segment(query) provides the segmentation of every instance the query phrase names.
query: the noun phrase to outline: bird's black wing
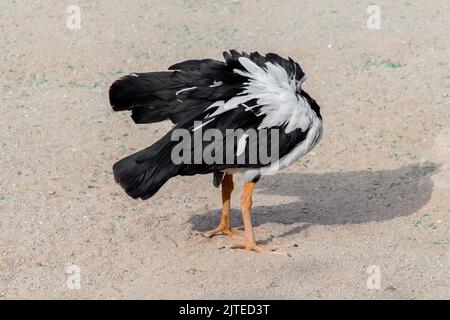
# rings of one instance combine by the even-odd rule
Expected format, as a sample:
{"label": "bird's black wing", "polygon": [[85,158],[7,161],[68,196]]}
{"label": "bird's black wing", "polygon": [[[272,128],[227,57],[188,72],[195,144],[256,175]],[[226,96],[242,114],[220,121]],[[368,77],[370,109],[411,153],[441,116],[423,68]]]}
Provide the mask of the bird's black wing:
{"label": "bird's black wing", "polygon": [[169,119],[176,124],[188,117],[192,117],[201,113],[211,104],[218,99],[227,100],[240,93],[246,78],[234,73],[232,68],[225,63],[210,59],[190,60],[173,65],[168,69],[172,71],[160,72],[134,73],[121,78],[112,84],[109,91],[110,102],[114,111],[131,110],[133,120],[137,123],[151,123]]}
{"label": "bird's black wing", "polygon": [[287,72],[295,75],[296,79],[300,80],[305,75],[299,65],[291,59],[285,59],[273,53],[269,53],[264,56],[256,52],[249,54],[233,50],[224,53],[225,62],[210,59],[194,60],[189,60],[175,64],[169,67],[170,71],[141,73],[133,73],[116,80],[111,86],[109,92],[109,99],[114,111],[131,110],[133,120],[137,123],[148,123],[157,122],[170,119],[175,125],[189,117],[194,117],[199,115],[209,106],[217,100],[222,100],[226,101],[242,93],[243,87],[249,78],[235,72],[235,70],[245,70],[239,59],[244,57],[249,59],[259,66],[265,68],[267,61],[282,66]]}

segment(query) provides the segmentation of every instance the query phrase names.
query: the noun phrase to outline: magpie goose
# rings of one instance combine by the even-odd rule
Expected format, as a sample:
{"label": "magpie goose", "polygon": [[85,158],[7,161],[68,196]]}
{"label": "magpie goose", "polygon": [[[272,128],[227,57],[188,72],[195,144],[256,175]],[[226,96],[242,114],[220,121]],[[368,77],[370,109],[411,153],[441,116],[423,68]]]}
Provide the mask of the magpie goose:
{"label": "magpie goose", "polygon": [[[213,184],[217,187],[222,186],[222,214],[219,226],[205,235],[209,237],[222,233],[241,241],[232,248],[242,248],[259,252],[268,250],[256,243],[251,221],[252,192],[261,175],[272,174],[288,166],[311,150],[322,137],[322,120],[319,104],[301,88],[306,77],[299,64],[290,58],[285,59],[274,53],[264,55],[254,52],[250,54],[231,50],[224,53],[224,61],[209,59],[184,61],[169,67],[169,71],[130,74],[115,81],[110,87],[109,98],[114,111],[129,110],[135,123],[143,124],[169,120],[174,124],[173,128],[154,144],[115,163],[113,169],[115,180],[133,198],[149,199],[171,178],[178,175],[213,174]],[[241,173],[245,184],[241,199],[241,205],[244,228],[243,236],[230,227],[230,197],[234,187],[233,174]],[[267,162],[268,151],[262,152],[270,143],[270,155],[277,154]],[[209,138],[200,135],[209,131]],[[208,152],[213,161],[204,157]],[[180,137],[189,138],[181,143]],[[251,140],[249,132],[253,133]]]}

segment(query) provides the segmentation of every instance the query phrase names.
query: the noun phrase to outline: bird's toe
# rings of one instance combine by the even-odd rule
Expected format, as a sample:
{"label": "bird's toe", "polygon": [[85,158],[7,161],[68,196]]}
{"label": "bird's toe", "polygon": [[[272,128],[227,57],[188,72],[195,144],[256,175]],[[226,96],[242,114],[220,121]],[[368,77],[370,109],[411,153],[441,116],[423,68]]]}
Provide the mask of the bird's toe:
{"label": "bird's toe", "polygon": [[275,246],[263,245],[259,245],[255,243],[248,242],[244,240],[243,242],[237,243],[232,244],[231,249],[244,249],[255,252],[260,253],[266,252],[275,253],[275,251],[279,249],[279,248]]}
{"label": "bird's toe", "polygon": [[232,229],[228,227],[224,227],[220,226],[210,231],[203,234],[206,238],[211,238],[219,234],[223,234],[233,239],[242,239],[242,231],[236,229]]}

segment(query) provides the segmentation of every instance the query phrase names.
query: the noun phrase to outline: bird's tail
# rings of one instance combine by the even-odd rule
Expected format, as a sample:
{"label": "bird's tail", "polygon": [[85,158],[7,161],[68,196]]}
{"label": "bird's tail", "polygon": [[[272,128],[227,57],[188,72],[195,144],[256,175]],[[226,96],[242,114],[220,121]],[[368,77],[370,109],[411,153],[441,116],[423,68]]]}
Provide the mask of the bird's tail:
{"label": "bird's tail", "polygon": [[172,76],[172,72],[151,72],[147,73],[134,73],[116,80],[111,86],[109,90],[109,99],[114,111],[132,110],[132,119],[137,123],[150,123],[157,122],[169,119],[173,108],[175,93],[180,86],[180,82],[176,78]]}
{"label": "bird's tail", "polygon": [[115,181],[120,184],[127,194],[134,198],[140,198],[144,200],[148,199],[154,195],[169,179],[177,174],[177,167],[171,160],[170,154],[166,154],[168,148],[161,148],[162,143],[157,143],[149,147],[123,159],[114,164],[113,170]]}

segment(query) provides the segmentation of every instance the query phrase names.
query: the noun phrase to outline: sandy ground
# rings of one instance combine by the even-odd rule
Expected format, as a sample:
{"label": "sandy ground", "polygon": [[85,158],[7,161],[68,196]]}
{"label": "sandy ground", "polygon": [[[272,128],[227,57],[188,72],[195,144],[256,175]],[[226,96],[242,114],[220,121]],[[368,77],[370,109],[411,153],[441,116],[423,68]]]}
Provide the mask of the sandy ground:
{"label": "sandy ground", "polygon": [[[202,299],[275,298],[413,299],[450,298],[450,261],[449,238],[450,208],[450,98],[449,54],[450,6],[449,1],[376,1],[382,11],[381,30],[369,30],[366,26],[368,1],[279,1],[110,1],[2,1],[0,7],[1,89],[0,122],[0,298],[198,298]],[[211,176],[182,177],[171,180],[152,200],[145,202],[129,199],[114,182],[110,169],[115,161],[156,141],[171,125],[167,123],[136,126],[126,113],[112,113],[106,95],[111,82],[125,73],[165,69],[169,65],[188,58],[221,57],[223,49],[271,51],[297,59],[310,78],[304,87],[321,105],[326,128],[319,147],[279,175],[263,178],[256,189],[254,216],[256,237],[264,243],[283,245],[280,256],[230,250],[227,237],[205,238],[200,233],[218,224],[221,193],[211,185]],[[71,30],[66,27],[66,7],[72,3],[81,6],[81,30]],[[233,197],[233,225],[241,226],[238,200],[242,182],[238,179]],[[380,272],[380,287],[367,286],[369,265]],[[80,272],[80,290],[76,285],[76,267]]]}

